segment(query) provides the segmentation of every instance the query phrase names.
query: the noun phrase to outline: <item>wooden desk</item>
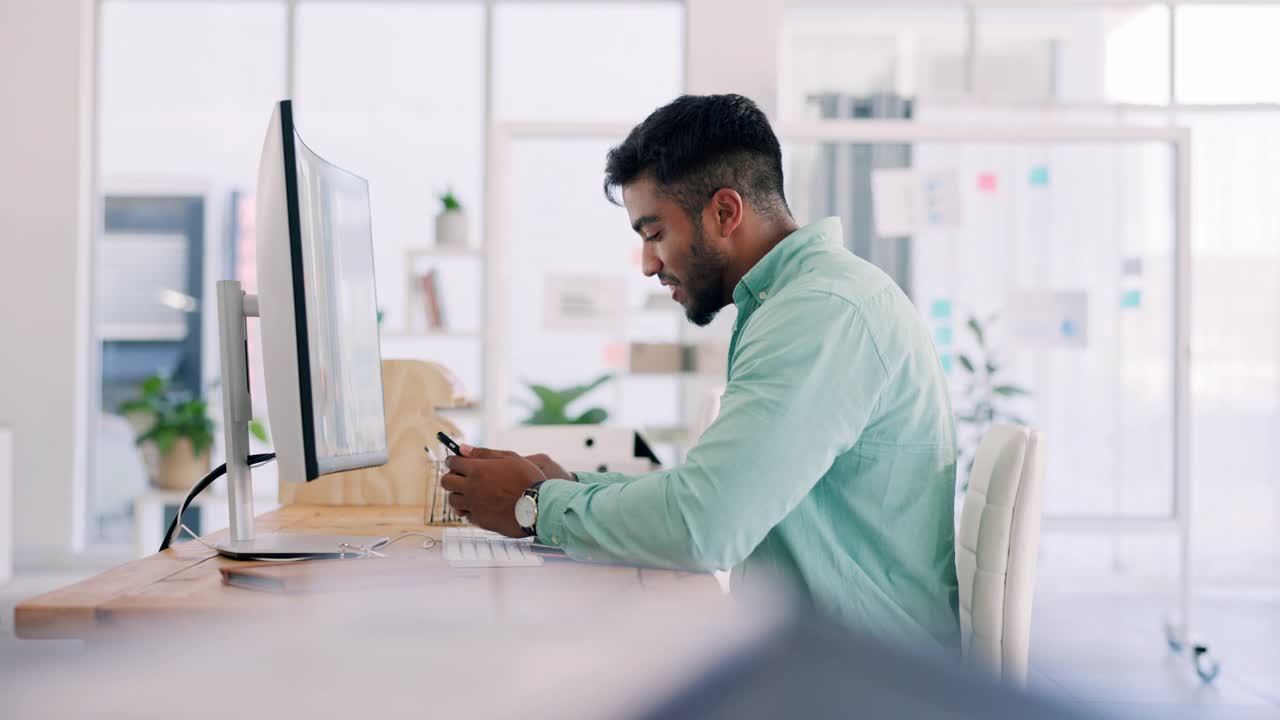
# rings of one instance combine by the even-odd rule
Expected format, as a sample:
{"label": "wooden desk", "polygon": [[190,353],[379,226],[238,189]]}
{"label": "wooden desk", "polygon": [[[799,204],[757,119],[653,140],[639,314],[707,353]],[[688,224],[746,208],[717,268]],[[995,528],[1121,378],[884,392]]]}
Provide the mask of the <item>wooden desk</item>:
{"label": "wooden desk", "polygon": [[[249,590],[223,585],[219,568],[236,563],[193,541],[120,566],[85,581],[26,600],[15,608],[16,636],[27,639],[89,639],[124,633],[159,622],[292,612],[298,608],[299,596]],[[436,603],[452,612],[461,607],[474,614],[501,614],[514,606],[531,602],[584,602],[590,596],[642,592],[688,592],[718,594],[718,587],[711,575],[551,561],[539,568],[452,569],[443,558],[440,543],[428,551],[421,548],[422,538],[405,538],[383,551],[391,558],[421,561],[423,577],[415,602]],[[395,537],[406,532],[423,532],[439,539],[443,530],[423,526],[421,509],[404,506],[343,507],[292,505],[258,516],[255,529],[260,533],[278,531]],[[224,531],[204,538],[211,543],[225,535]],[[343,562],[380,562],[372,559]],[[349,592],[321,595],[353,595]]]}

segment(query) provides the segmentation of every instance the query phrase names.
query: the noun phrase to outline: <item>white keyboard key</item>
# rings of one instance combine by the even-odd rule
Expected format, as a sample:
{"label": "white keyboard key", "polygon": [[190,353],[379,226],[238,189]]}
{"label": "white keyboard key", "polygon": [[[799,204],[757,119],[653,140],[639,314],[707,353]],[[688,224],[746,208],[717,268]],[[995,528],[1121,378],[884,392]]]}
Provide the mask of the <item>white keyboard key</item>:
{"label": "white keyboard key", "polygon": [[444,552],[447,560],[453,567],[534,567],[543,565],[543,559],[529,551],[528,547],[533,539],[517,539],[507,538],[498,534],[476,528],[451,528],[444,531]]}

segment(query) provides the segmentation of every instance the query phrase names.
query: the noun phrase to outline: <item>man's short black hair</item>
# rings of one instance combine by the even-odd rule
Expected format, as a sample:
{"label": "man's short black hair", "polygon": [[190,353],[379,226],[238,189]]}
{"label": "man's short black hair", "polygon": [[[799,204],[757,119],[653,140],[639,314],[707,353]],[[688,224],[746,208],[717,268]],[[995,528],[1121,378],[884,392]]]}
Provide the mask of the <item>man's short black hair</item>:
{"label": "man's short black hair", "polygon": [[767,118],[755,103],[740,94],[702,96],[685,95],[656,110],[630,132],[623,142],[607,153],[604,187],[606,197],[615,204],[620,204],[613,190],[647,176],[655,181],[659,192],[672,198],[695,219],[714,193],[721,188],[733,188],[759,213],[768,217],[789,217],[784,193],[781,148]]}

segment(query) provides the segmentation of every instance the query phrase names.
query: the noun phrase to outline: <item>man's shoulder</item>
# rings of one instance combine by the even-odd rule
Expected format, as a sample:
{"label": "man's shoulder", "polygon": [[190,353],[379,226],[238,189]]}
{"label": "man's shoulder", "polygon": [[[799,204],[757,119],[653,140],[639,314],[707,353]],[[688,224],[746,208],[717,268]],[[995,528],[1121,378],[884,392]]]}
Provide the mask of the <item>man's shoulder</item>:
{"label": "man's shoulder", "polygon": [[804,266],[776,294],[778,298],[810,299],[834,307],[845,305],[856,311],[875,311],[887,301],[891,304],[907,300],[892,279],[878,267],[842,248],[834,249],[810,256]]}

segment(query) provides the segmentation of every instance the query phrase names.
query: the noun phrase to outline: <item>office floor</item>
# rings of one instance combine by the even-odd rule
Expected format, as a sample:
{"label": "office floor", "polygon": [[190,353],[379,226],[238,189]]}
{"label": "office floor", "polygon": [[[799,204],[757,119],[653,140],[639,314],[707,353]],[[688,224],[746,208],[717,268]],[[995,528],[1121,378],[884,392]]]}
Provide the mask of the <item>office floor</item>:
{"label": "office floor", "polygon": [[[1171,655],[1164,643],[1160,622],[1170,600],[1165,596],[1134,592],[1082,593],[1041,592],[1034,610],[1030,688],[1079,704],[1109,718],[1210,718],[1214,720],[1280,720],[1280,592],[1205,593],[1197,601],[1198,634],[1207,640],[1224,669],[1212,686],[1201,685],[1184,656]],[[13,605],[27,597],[74,582],[93,573],[83,572],[24,574],[0,589],[0,653],[13,651],[23,642],[13,637]],[[58,643],[72,649],[76,643]]]}
{"label": "office floor", "polygon": [[1164,641],[1162,622],[1173,598],[1149,593],[1040,593],[1034,609],[1030,687],[1081,704],[1106,716],[1128,718],[1201,718],[1253,720],[1280,720],[1280,592],[1254,592],[1206,593],[1198,596],[1195,607],[1196,635],[1205,641],[1223,668],[1212,686],[1201,684],[1185,655],[1172,655]]}

